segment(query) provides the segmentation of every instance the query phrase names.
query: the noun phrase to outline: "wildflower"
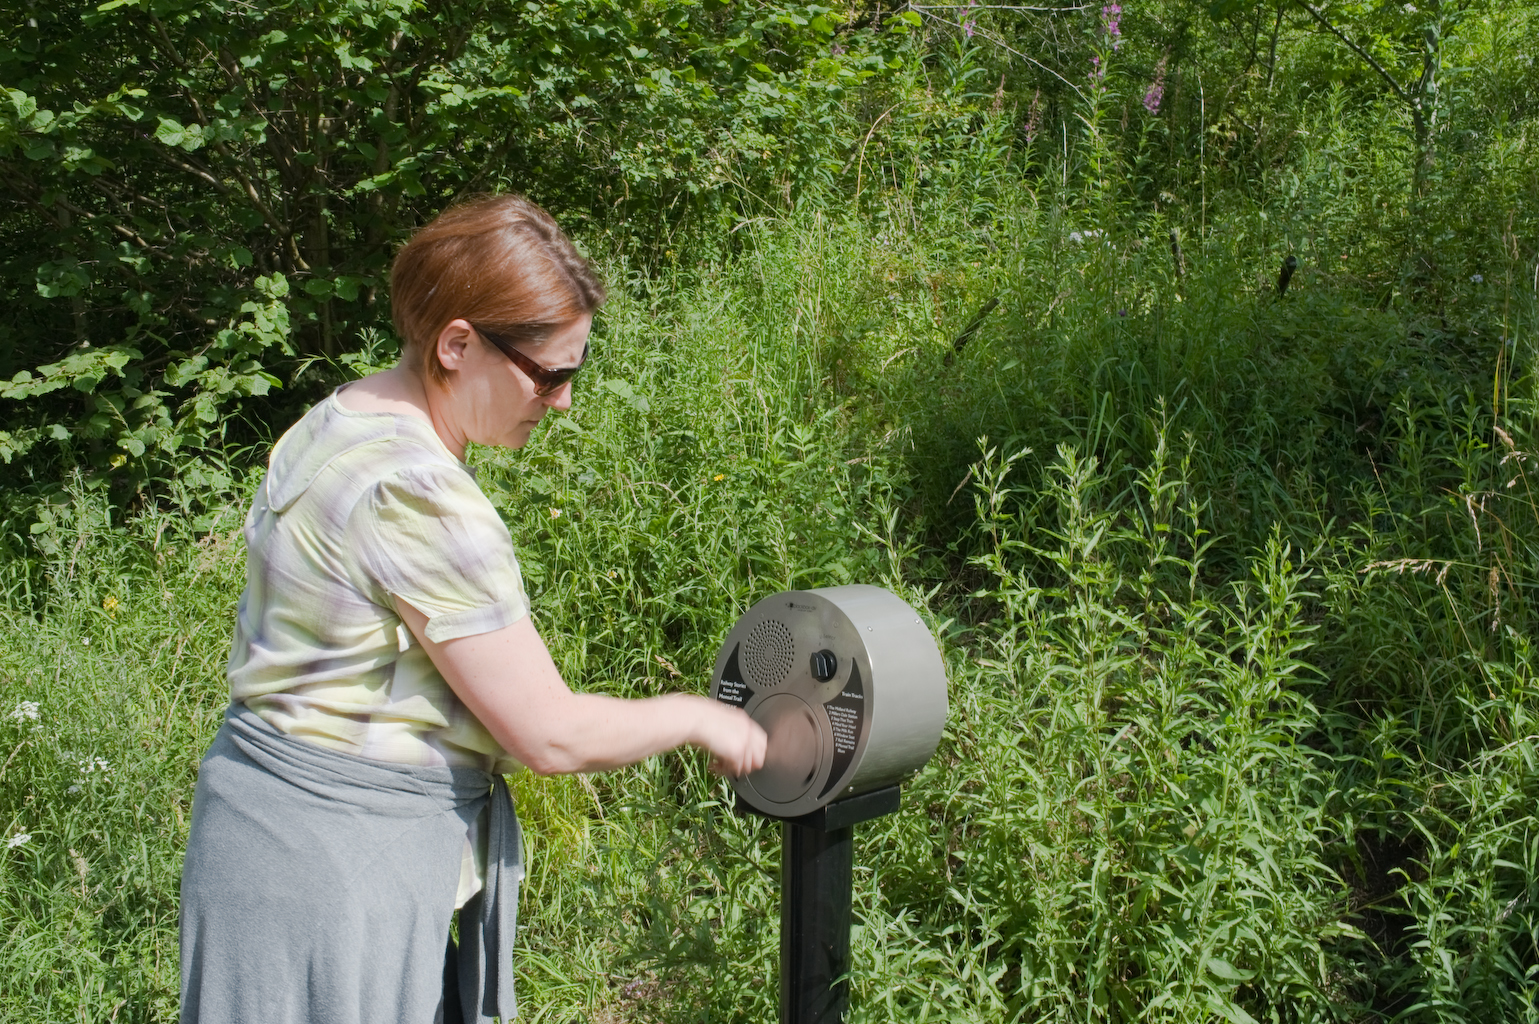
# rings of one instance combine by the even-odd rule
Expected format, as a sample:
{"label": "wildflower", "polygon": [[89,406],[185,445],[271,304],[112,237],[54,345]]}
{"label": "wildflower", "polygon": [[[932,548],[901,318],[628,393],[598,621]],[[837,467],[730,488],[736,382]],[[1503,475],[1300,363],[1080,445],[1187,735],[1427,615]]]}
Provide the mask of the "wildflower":
{"label": "wildflower", "polygon": [[963,24],[964,36],[969,39],[973,37],[975,29],[975,21],[968,19]]}
{"label": "wildflower", "polygon": [[722,481],[724,478],[724,474],[718,473],[713,477],[713,481],[718,482]]}
{"label": "wildflower", "polygon": [[1120,26],[1120,16],[1122,9],[1119,4],[1113,3],[1103,6],[1101,14],[1103,27],[1114,48],[1120,48],[1121,37]]}
{"label": "wildflower", "polygon": [[80,784],[76,783],[68,787],[66,791],[67,795],[74,795],[79,793],[83,790]]}
{"label": "wildflower", "polygon": [[1156,67],[1153,79],[1142,103],[1151,115],[1157,115],[1163,98],[1164,86],[1167,58],[1162,57]]}
{"label": "wildflower", "polygon": [[1470,276],[1470,282],[1478,284],[1483,283],[1483,275],[1478,273]]}
{"label": "wildflower", "polygon": [[562,513],[560,508],[550,508],[549,512],[552,519],[556,519],[560,517]]}
{"label": "wildflower", "polygon": [[74,764],[82,776],[98,773],[106,775],[111,773],[111,766],[108,760],[99,756],[89,755],[84,755],[71,751],[63,751],[58,758],[61,762]]}
{"label": "wildflower", "polygon": [[115,616],[117,610],[120,606],[118,599],[113,595],[108,595],[102,602],[103,609],[110,615]]}
{"label": "wildflower", "polygon": [[20,701],[8,717],[17,722],[36,721],[40,718],[39,702],[33,701]]}
{"label": "wildflower", "polygon": [[1105,79],[1105,70],[1100,55],[1092,55],[1091,59],[1092,67],[1089,77],[1090,81],[1097,84]]}
{"label": "wildflower", "polygon": [[1040,127],[1041,104],[1040,99],[1040,92],[1038,88],[1035,93],[1023,127],[1023,132],[1028,144],[1034,142]]}
{"label": "wildflower", "polygon": [[21,832],[14,835],[7,841],[7,849],[14,849],[29,842],[32,838],[30,833]]}

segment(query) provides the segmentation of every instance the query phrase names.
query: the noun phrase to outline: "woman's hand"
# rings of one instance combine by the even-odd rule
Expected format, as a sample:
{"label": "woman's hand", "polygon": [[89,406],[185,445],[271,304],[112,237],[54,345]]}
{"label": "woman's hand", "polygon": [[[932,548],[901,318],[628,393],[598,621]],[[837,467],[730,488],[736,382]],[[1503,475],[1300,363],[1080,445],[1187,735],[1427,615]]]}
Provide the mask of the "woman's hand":
{"label": "woman's hand", "polygon": [[712,753],[712,770],[735,776],[748,773],[763,765],[767,741],[764,731],[743,712],[699,696],[677,693],[640,700],[626,700],[595,694],[575,694],[566,686],[529,617],[493,632],[436,643],[426,638],[427,617],[414,607],[398,599],[397,610],[455,693],[507,752],[538,774],[600,771],[624,766],[688,743]]}
{"label": "woman's hand", "polygon": [[762,766],[766,757],[767,735],[763,728],[742,710],[698,696],[680,695],[694,704],[699,720],[696,731],[687,742],[711,753],[710,771],[734,778],[749,774]]}

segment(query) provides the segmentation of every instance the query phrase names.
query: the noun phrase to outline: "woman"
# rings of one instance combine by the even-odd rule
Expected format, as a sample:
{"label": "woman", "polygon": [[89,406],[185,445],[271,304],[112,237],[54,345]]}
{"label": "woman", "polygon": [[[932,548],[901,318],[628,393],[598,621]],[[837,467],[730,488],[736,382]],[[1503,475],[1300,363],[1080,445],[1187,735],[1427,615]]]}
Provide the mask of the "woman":
{"label": "woman", "polygon": [[[592,318],[605,293],[590,266],[544,211],[518,196],[500,196],[456,206],[419,231],[398,254],[391,275],[393,318],[404,347],[399,366],[337,390],[282,437],[245,524],[249,568],[228,669],[233,704],[200,770],[182,888],[183,1022],[420,1022],[513,1017],[510,952],[522,861],[518,824],[501,774],[522,765],[542,774],[609,770],[685,744],[709,750],[714,771],[740,776],[764,763],[765,733],[739,710],[685,693],[632,701],[569,691],[532,623],[510,535],[462,461],[467,443],[521,448],[547,411],[570,408],[570,380],[586,359]],[[451,917],[459,907],[459,945],[450,940]]]}

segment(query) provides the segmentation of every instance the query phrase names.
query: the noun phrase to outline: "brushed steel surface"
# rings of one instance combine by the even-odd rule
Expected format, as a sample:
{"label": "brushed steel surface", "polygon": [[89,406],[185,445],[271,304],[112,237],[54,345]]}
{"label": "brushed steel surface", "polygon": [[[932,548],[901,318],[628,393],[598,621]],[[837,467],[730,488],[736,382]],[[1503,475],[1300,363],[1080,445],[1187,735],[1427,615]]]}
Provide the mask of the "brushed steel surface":
{"label": "brushed steel surface", "polygon": [[[740,796],[759,811],[785,818],[807,814],[835,800],[897,784],[923,766],[937,746],[947,715],[947,681],[937,644],[914,609],[888,590],[864,584],[813,590],[783,592],[760,601],[739,619],[724,641],[713,676],[712,697],[737,702],[772,734],[769,762],[759,773],[733,782]],[[833,651],[839,662],[834,678],[820,684],[812,674],[811,655],[821,650]],[[723,673],[733,666],[740,679],[723,687]]]}

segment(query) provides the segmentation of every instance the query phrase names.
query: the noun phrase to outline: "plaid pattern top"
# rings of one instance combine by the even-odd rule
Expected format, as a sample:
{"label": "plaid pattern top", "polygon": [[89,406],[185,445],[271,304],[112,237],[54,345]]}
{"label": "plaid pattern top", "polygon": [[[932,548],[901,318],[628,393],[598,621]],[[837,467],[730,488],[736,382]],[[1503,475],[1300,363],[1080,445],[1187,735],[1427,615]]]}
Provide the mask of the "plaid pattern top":
{"label": "plaid pattern top", "polygon": [[232,696],[282,732],[360,757],[419,765],[471,766],[500,773],[518,768],[452,690],[394,611],[396,598],[404,600],[428,616],[427,637],[439,641],[494,631],[527,615],[529,606],[508,530],[466,466],[449,452],[428,423],[413,417],[347,410],[333,393],[292,427],[277,444],[244,526],[249,565],[227,672]]}

